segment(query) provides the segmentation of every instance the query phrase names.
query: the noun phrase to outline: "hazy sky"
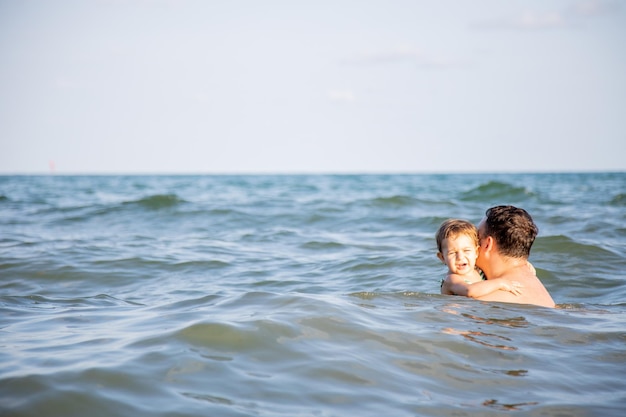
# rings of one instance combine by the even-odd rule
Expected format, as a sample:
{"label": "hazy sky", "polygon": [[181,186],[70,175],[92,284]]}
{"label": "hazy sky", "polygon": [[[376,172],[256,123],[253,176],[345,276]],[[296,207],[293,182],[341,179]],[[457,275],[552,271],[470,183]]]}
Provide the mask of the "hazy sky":
{"label": "hazy sky", "polygon": [[626,170],[626,1],[518,0],[444,0],[224,1],[161,0],[0,0],[0,173],[204,173],[482,172]]}

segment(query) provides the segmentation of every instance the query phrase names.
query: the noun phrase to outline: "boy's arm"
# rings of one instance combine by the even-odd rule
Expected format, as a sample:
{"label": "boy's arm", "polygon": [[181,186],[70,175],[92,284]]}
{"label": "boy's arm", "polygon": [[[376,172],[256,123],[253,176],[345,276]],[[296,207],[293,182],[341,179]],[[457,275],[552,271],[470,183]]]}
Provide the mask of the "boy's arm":
{"label": "boy's arm", "polygon": [[504,279],[495,279],[471,283],[467,283],[462,276],[454,274],[449,274],[444,285],[452,294],[476,298],[484,296],[500,290],[510,292],[516,295],[521,294],[520,287],[522,285],[517,282]]}

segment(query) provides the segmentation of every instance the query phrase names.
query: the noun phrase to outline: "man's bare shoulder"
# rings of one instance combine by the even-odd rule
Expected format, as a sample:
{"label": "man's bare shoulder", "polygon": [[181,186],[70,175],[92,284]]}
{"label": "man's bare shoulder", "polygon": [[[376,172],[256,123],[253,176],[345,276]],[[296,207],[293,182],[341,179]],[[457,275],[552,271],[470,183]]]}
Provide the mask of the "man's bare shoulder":
{"label": "man's bare shoulder", "polygon": [[537,305],[547,307],[555,307],[555,303],[543,284],[535,275],[529,272],[517,273],[506,274],[494,279],[506,279],[512,281],[518,281],[521,285],[521,294],[517,295],[504,291],[498,291],[478,298],[483,301],[491,301]]}

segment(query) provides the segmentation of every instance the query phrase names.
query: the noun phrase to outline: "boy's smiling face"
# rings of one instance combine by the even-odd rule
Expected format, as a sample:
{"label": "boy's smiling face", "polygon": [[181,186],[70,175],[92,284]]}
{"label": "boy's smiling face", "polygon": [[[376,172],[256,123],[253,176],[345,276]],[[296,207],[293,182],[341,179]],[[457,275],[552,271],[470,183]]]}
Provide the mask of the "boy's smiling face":
{"label": "boy's smiling face", "polygon": [[474,270],[477,257],[478,257],[478,248],[474,240],[471,237],[461,234],[456,236],[445,239],[442,243],[442,251],[437,254],[438,258],[448,267],[450,273],[461,275],[469,274]]}

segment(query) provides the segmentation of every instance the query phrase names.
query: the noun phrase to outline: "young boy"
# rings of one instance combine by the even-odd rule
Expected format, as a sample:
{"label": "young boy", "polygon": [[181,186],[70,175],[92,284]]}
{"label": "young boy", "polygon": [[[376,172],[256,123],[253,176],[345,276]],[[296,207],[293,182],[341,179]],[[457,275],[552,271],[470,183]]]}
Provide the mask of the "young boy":
{"label": "young boy", "polygon": [[450,219],[443,222],[436,235],[438,251],[437,256],[448,268],[448,272],[441,284],[441,294],[466,296],[476,298],[498,291],[507,291],[515,295],[521,295],[520,283],[503,279],[497,279],[487,280],[482,271],[476,267],[476,260],[478,256],[479,241],[477,228],[470,222],[458,219]]}

